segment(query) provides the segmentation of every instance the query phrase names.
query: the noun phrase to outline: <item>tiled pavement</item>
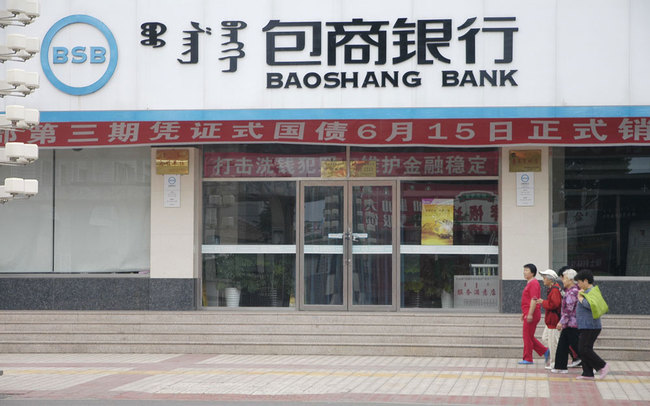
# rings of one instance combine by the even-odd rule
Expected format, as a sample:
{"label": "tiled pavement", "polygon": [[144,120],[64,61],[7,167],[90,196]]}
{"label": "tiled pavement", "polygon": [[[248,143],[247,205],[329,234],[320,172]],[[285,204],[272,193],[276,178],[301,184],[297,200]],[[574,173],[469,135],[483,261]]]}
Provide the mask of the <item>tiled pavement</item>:
{"label": "tiled pavement", "polygon": [[531,366],[518,365],[515,359],[421,357],[216,355],[193,354],[0,354],[0,368],[5,372],[0,378],[0,406],[3,399],[21,399],[80,400],[84,399],[137,400],[189,400],[311,402],[363,402],[415,404],[587,405],[650,405],[650,362],[611,361],[612,372],[605,379],[587,382],[574,379],[582,369],[571,369],[568,375],[549,374],[539,359]]}

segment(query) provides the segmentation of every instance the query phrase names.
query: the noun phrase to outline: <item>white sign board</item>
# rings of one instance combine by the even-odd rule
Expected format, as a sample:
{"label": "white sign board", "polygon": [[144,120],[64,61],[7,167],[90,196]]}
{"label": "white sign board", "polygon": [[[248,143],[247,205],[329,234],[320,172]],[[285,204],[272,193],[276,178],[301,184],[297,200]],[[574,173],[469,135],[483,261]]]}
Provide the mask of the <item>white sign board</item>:
{"label": "white sign board", "polygon": [[499,287],[500,285],[499,276],[484,276],[462,275],[454,275],[454,308],[492,308],[497,309],[499,305]]}
{"label": "white sign board", "polygon": [[[383,108],[375,114],[380,118],[390,118],[395,108],[467,108],[532,106],[560,115],[565,107],[607,106],[640,106],[650,105],[650,77],[644,67],[650,66],[650,47],[641,39],[650,37],[650,2],[626,0],[523,1],[519,0],[439,2],[430,0],[374,1],[326,0],[315,2],[300,0],[126,0],[99,1],[41,0],[40,18],[19,32],[42,39],[41,53],[20,67],[40,74],[40,87],[29,101],[43,111],[130,111],[121,118],[125,121],[147,121],[144,111],[178,110],[177,120],[196,120],[196,112],[217,109],[230,110],[229,120],[247,119],[253,109]],[[100,121],[99,113],[76,121]],[[272,111],[266,118],[257,110],[256,119],[274,119]],[[459,135],[469,136],[462,127]]]}
{"label": "white sign board", "polygon": [[535,195],[534,188],[534,172],[516,172],[517,184],[516,188],[517,194],[517,206],[534,206]]}
{"label": "white sign board", "polygon": [[164,208],[175,208],[180,207],[181,191],[181,176],[174,174],[168,174],[164,176]]}

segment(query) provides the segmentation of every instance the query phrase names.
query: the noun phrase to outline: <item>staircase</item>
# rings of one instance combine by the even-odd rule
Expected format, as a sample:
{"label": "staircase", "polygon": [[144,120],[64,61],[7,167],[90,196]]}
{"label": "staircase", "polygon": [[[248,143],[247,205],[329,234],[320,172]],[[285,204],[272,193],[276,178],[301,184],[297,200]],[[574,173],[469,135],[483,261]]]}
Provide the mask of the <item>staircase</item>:
{"label": "staircase", "polygon": [[[232,311],[148,312],[122,311],[0,311],[0,353],[163,353],[369,355],[520,358],[522,350],[521,327],[518,315],[396,312],[392,313],[259,311]],[[650,360],[650,316],[605,315],[603,319],[604,329],[596,343],[596,350],[606,360]],[[537,336],[542,337],[543,320],[537,328]]]}

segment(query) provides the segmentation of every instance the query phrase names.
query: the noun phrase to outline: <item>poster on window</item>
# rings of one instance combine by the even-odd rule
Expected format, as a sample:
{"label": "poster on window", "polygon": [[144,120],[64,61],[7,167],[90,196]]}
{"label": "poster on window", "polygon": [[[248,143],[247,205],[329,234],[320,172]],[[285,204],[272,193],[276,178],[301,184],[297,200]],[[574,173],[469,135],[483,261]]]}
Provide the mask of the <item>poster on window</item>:
{"label": "poster on window", "polygon": [[421,245],[453,245],[454,202],[454,199],[422,199],[422,204]]}

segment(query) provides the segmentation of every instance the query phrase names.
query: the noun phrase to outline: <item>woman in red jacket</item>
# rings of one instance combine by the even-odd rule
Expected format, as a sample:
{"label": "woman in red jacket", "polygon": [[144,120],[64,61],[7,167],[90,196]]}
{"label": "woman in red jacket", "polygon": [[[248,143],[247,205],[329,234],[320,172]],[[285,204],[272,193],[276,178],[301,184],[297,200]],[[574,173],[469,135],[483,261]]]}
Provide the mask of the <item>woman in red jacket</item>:
{"label": "woman in red jacket", "polygon": [[543,276],[543,282],[547,289],[547,300],[538,299],[536,304],[541,304],[545,311],[545,328],[542,337],[542,342],[548,346],[550,355],[546,360],[545,369],[551,369],[554,362],[556,351],[560,333],[557,329],[557,325],[560,319],[561,306],[562,298],[560,285],[557,281],[559,277],[553,269],[548,269],[539,273]]}
{"label": "woman in red jacket", "polygon": [[535,264],[526,264],[524,267],[524,278],[528,281],[522,293],[521,305],[523,329],[522,334],[524,344],[523,353],[523,358],[518,364],[533,364],[532,352],[534,351],[548,359],[550,353],[549,349],[535,338],[535,331],[538,323],[541,318],[540,306],[537,302],[541,295],[541,288],[539,283],[536,278],[537,270]]}

